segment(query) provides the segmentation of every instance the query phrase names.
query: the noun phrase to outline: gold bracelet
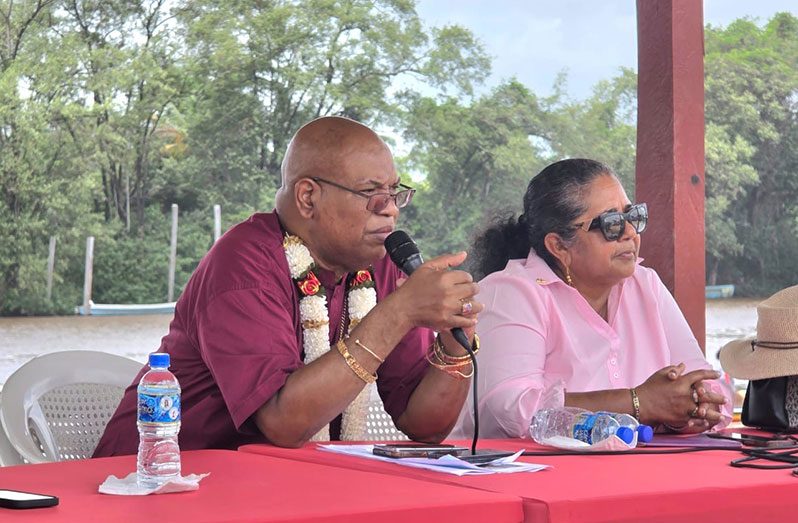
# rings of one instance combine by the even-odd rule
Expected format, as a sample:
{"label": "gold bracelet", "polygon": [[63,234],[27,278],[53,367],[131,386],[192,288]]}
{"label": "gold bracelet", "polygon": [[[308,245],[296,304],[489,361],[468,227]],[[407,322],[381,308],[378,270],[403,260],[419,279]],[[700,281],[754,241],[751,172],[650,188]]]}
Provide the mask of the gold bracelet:
{"label": "gold bracelet", "polygon": [[442,355],[440,350],[438,347],[434,347],[434,354],[437,360],[440,361],[442,365],[449,367],[458,368],[464,367],[472,363],[470,358],[461,360],[457,362],[453,362],[449,361]]}
{"label": "gold bracelet", "polygon": [[368,353],[376,359],[381,363],[384,363],[385,360],[379,356],[359,341],[359,339],[355,339],[355,344]]}
{"label": "gold bracelet", "polygon": [[450,365],[435,363],[431,358],[432,351],[428,351],[426,355],[427,360],[430,364],[432,366],[439,370],[448,374],[456,379],[467,379],[472,377],[474,372],[473,367],[468,374],[464,373],[457,369],[461,369],[464,365]]}
{"label": "gold bracelet", "polygon": [[[470,357],[457,362],[448,362],[441,353],[441,349],[437,344],[433,343],[427,350],[427,358],[430,363],[440,369],[462,368],[472,363],[471,362]],[[440,363],[436,363],[432,361],[432,356]]]}
{"label": "gold bracelet", "polygon": [[[471,355],[467,354],[462,356],[453,356],[446,353],[442,342],[440,339],[440,335],[435,337],[434,345],[436,350],[436,354],[442,362],[449,364],[456,364],[464,362],[471,362]],[[479,337],[475,332],[472,347],[472,351],[475,356],[478,352],[480,347]]]}
{"label": "gold bracelet", "polygon": [[630,393],[632,398],[633,410],[633,415],[636,420],[640,421],[640,404],[638,395],[635,388],[630,388]]}
{"label": "gold bracelet", "polygon": [[367,384],[373,383],[377,380],[378,376],[376,372],[372,375],[362,367],[356,359],[352,356],[343,340],[339,340],[336,345],[339,352],[344,358],[346,363],[353,372],[363,381]]}

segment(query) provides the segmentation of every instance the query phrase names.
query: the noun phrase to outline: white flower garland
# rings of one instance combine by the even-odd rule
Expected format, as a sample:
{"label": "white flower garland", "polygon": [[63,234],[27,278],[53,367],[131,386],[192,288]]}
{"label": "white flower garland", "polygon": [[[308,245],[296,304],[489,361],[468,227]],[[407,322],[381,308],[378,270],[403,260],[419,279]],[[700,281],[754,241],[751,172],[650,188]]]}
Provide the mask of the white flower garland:
{"label": "white flower garland", "polygon": [[[299,303],[300,319],[303,329],[303,347],[305,354],[304,364],[310,363],[330,350],[329,337],[329,314],[325,296],[318,281],[313,273],[315,263],[309,251],[300,238],[292,235],[286,235],[283,246],[291,277],[299,284],[302,296]],[[341,431],[341,440],[364,440],[366,432],[366,419],[370,397],[373,386],[366,386],[343,412]],[[377,303],[376,289],[372,286],[354,286],[348,293],[349,333],[371,310]],[[315,441],[330,441],[329,426],[325,426],[311,439]]]}

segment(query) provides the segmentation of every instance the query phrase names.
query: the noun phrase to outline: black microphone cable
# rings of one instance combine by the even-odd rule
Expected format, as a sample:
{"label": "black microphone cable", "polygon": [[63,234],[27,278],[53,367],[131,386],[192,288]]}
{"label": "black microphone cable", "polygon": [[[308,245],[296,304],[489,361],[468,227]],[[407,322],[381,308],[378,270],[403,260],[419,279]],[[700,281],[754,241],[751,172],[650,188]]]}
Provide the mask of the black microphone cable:
{"label": "black microphone cable", "polygon": [[[423,263],[418,247],[406,232],[397,229],[386,238],[384,244],[391,259],[403,272],[409,276]],[[472,380],[472,388],[474,431],[471,447],[471,454],[475,456],[479,433],[478,400],[477,380],[478,376],[478,368],[475,353],[462,328],[452,328],[451,332],[456,341],[466,350],[470,358],[473,369]]]}
{"label": "black microphone cable", "polygon": [[476,454],[476,448],[479,436],[478,400],[478,389],[477,387],[478,371],[476,356],[466,337],[465,343],[455,335],[455,338],[466,351],[470,357],[473,369],[472,384],[472,399],[473,403],[472,410],[474,421],[474,433],[472,438],[471,451],[472,456]]}

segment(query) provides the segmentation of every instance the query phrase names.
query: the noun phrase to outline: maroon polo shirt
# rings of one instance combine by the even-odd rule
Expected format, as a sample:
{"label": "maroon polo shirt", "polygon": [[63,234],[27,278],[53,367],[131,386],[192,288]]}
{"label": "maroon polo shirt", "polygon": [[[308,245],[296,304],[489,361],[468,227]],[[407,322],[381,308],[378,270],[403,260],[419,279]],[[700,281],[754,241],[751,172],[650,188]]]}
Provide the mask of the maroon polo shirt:
{"label": "maroon polo shirt", "polygon": [[[276,213],[258,213],[229,230],[203,258],[180,297],[168,333],[162,340],[159,351],[171,354],[171,368],[182,388],[182,423],[179,439],[181,449],[187,450],[211,448],[234,449],[241,445],[269,441],[259,431],[252,419],[253,414],[281,388],[290,374],[303,365],[302,334],[298,304],[300,296],[290,276],[282,245],[283,232]],[[428,367],[423,354],[434,338],[432,330],[416,328],[410,331],[379,368],[378,390],[388,413],[396,419],[405,409],[409,398]],[[125,392],[120,405],[110,421],[94,453],[94,457],[136,453],[138,444],[136,417],[138,381],[146,370],[146,365]],[[331,344],[339,332],[346,289],[344,280],[336,281],[333,273],[319,269],[316,273],[326,290],[329,310]],[[393,291],[402,273],[387,256],[373,264],[378,301]]]}

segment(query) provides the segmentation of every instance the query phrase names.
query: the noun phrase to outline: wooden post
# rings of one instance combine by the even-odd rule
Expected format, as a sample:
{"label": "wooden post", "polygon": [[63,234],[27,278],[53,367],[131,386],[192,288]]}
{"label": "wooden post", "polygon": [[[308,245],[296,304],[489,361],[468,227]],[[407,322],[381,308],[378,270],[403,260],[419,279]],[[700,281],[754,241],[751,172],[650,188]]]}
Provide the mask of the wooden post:
{"label": "wooden post", "polygon": [[47,268],[46,298],[50,302],[52,295],[52,287],[54,268],[55,259],[56,243],[56,236],[50,236],[49,241],[49,246]]}
{"label": "wooden post", "polygon": [[702,2],[698,0],[637,0],[638,60],[638,108],[636,186],[636,201],[648,203],[651,218],[642,240],[641,254],[647,266],[653,267],[673,294],[701,347],[705,348],[705,261],[704,216],[705,183],[704,174],[704,114],[703,21]]}
{"label": "wooden post", "polygon": [[168,290],[168,297],[167,301],[171,302],[174,301],[174,286],[176,263],[177,242],[178,222],[178,204],[171,204],[171,233],[170,250]]}
{"label": "wooden post", "polygon": [[126,203],[125,201],[126,209],[126,229],[129,233],[130,229],[130,185],[129,172],[126,176]]}
{"label": "wooden post", "polygon": [[93,274],[93,260],[94,240],[94,236],[88,236],[86,242],[85,264],[84,273],[84,281],[83,304],[84,315],[91,315],[92,280]]}
{"label": "wooden post", "polygon": [[214,243],[218,240],[221,235],[221,212],[220,205],[216,204],[213,208],[214,214]]}

